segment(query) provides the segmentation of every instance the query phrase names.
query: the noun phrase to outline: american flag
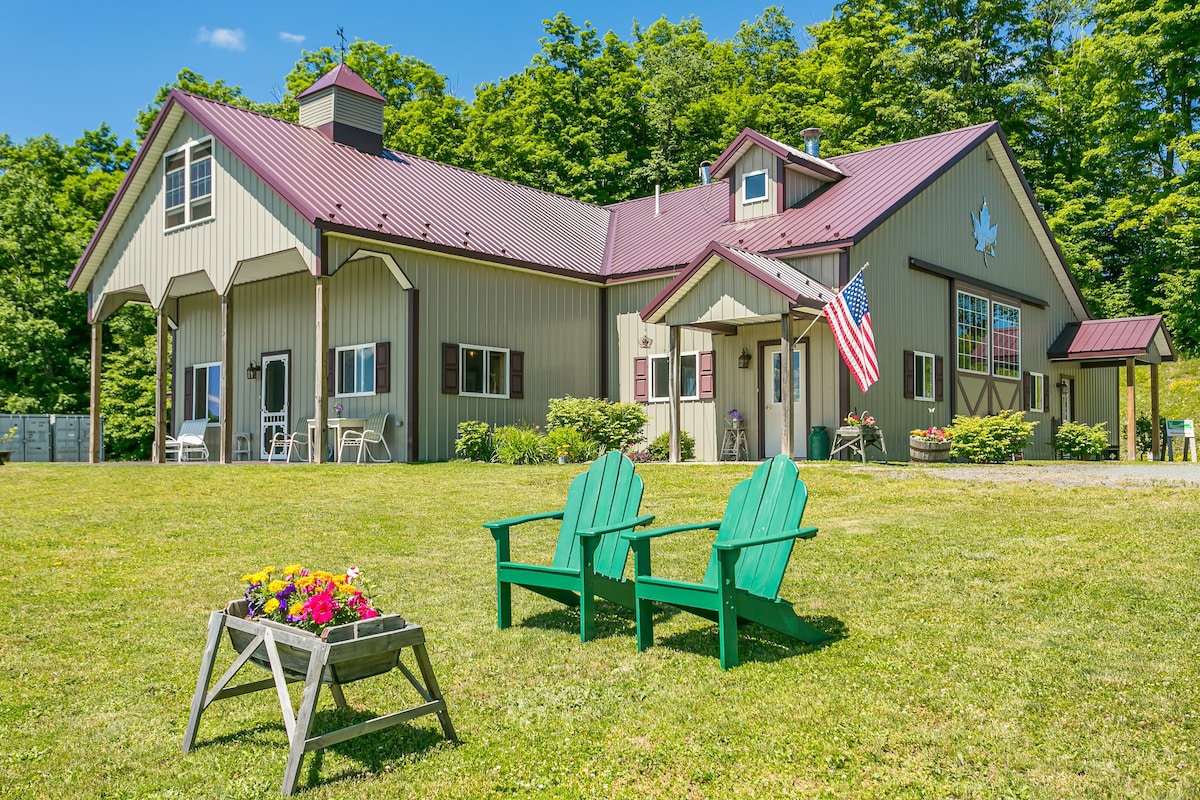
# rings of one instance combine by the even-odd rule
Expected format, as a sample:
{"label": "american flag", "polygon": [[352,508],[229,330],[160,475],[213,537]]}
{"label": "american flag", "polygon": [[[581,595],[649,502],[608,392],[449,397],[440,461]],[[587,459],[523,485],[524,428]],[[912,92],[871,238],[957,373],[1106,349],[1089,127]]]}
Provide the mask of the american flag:
{"label": "american flag", "polygon": [[878,362],[862,270],[825,306],[824,313],[845,363],[856,380],[861,391],[865,392],[879,377]]}

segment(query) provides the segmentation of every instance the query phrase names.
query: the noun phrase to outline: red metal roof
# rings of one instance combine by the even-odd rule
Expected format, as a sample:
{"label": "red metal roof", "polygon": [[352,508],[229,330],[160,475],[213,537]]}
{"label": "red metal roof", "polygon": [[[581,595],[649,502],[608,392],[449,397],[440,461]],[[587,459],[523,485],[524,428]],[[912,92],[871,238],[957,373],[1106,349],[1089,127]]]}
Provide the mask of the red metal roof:
{"label": "red metal roof", "polygon": [[747,127],[731,143],[712,165],[711,172],[714,179],[722,178],[745,151],[753,145],[757,145],[785,161],[817,176],[830,180],[836,180],[841,176],[841,172],[832,162],[810,155],[804,151],[760,133]]}
{"label": "red metal roof", "polygon": [[334,86],[362,95],[369,98],[384,101],[384,97],[355,72],[344,64],[339,64],[333,69],[323,75],[304,91],[297,95],[298,100],[328,88]]}
{"label": "red metal roof", "polygon": [[1173,346],[1160,315],[1127,318],[1087,320],[1067,325],[1048,351],[1048,356],[1053,359],[1081,360],[1125,357],[1151,354],[1151,347],[1161,332],[1161,338],[1157,343],[1157,355],[1164,360],[1174,360]]}

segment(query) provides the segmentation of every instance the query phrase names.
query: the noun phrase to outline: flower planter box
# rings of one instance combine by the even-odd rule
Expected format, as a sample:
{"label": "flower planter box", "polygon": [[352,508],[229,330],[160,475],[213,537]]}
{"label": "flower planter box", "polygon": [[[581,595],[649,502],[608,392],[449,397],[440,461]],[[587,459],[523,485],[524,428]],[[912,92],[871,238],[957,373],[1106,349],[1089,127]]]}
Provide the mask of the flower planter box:
{"label": "flower planter box", "polygon": [[928,441],[914,438],[910,438],[910,460],[914,462],[932,463],[937,462],[948,462],[950,454],[951,442]]}

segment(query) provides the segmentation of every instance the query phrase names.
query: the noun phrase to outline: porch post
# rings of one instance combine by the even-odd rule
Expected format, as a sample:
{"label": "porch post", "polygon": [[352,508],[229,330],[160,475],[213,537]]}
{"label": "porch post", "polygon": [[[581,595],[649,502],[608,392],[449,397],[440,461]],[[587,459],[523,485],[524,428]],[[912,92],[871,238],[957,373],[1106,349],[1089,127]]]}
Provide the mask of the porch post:
{"label": "porch post", "polygon": [[678,326],[669,326],[669,428],[670,432],[669,457],[669,462],[675,464],[680,463],[681,459],[680,416],[680,339]]}
{"label": "porch post", "polygon": [[103,322],[97,321],[91,324],[90,390],[90,403],[89,416],[90,420],[89,443],[89,463],[95,464],[100,462],[101,444],[102,440],[100,402],[101,388],[102,340]]}
{"label": "porch post", "polygon": [[167,384],[167,369],[169,338],[169,333],[166,298],[156,314],[155,401],[155,414],[154,441],[152,447],[152,463],[162,465],[166,461],[165,444],[167,430],[166,406]]}
{"label": "porch post", "polygon": [[1135,397],[1135,358],[1131,356],[1126,358],[1126,378],[1127,412],[1126,426],[1127,434],[1127,443],[1126,456],[1128,461],[1135,461],[1137,457],[1136,450],[1136,420]]}
{"label": "porch post", "polygon": [[221,359],[219,401],[221,418],[220,425],[220,463],[227,464],[232,462],[232,439],[233,427],[231,418],[233,413],[231,391],[233,363],[232,302],[228,291],[221,296]]}
{"label": "porch post", "polygon": [[792,370],[793,361],[792,354],[791,317],[790,311],[783,314],[781,320],[781,360],[780,371],[782,414],[781,427],[781,453],[787,454],[789,458],[794,457],[793,433],[794,413],[793,381]]}
{"label": "porch post", "polygon": [[326,463],[327,420],[329,395],[328,388],[329,371],[331,367],[328,358],[328,345],[329,341],[328,322],[329,304],[328,300],[329,282],[328,276],[318,276],[315,280],[315,388],[314,428],[312,440],[313,454],[315,463]]}
{"label": "porch post", "polygon": [[1151,413],[1151,421],[1152,427],[1150,460],[1154,461],[1163,459],[1160,452],[1161,443],[1160,439],[1159,376],[1159,363],[1151,363],[1150,367]]}

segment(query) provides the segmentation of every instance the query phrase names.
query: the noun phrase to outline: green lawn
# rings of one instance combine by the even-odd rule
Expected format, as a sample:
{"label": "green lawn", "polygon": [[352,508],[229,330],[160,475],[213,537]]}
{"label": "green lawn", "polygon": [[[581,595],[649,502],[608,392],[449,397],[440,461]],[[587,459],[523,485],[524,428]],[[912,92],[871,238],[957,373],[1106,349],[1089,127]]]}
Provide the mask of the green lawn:
{"label": "green lawn", "polygon": [[[197,749],[183,757],[179,749],[210,612],[238,593],[242,573],[294,561],[338,570],[356,564],[375,579],[379,604],[426,626],[430,652],[462,743],[445,744],[432,717],[306,757],[300,791],[311,798],[538,796],[554,797],[1189,798],[1200,795],[1200,495],[1195,489],[1059,489],[1034,483],[973,485],[933,478],[919,468],[801,467],[812,493],[805,522],[822,528],[816,540],[798,544],[781,594],[835,640],[813,649],[752,627],[743,634],[741,668],[719,670],[715,626],[683,613],[659,618],[656,648],[637,654],[631,615],[602,602],[598,641],[579,643],[576,615],[524,590],[514,590],[514,628],[495,630],[494,549],[480,521],[559,506],[576,467],[515,468],[468,464],[366,467],[81,467],[10,464],[0,469],[3,532],[0,536],[0,797],[262,798],[276,795],[286,759],[286,737],[273,693],[218,702],[202,721]],[[645,466],[645,510],[665,525],[719,517],[728,490],[751,466]],[[705,534],[696,532],[656,549],[656,572],[698,580],[710,548]],[[414,701],[399,673],[348,686],[347,699],[359,711],[384,713]],[[555,531],[546,525],[514,533],[515,558],[547,561]],[[325,693],[318,720],[328,728],[340,724]]]}

